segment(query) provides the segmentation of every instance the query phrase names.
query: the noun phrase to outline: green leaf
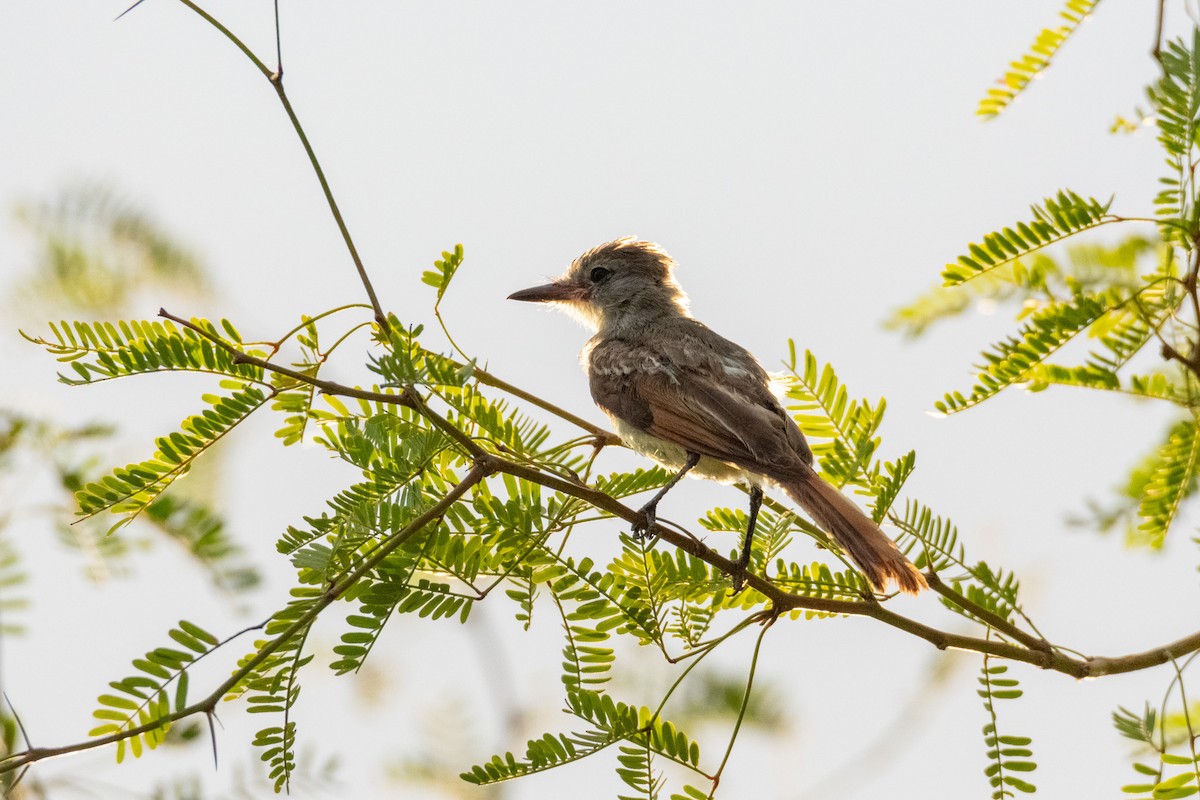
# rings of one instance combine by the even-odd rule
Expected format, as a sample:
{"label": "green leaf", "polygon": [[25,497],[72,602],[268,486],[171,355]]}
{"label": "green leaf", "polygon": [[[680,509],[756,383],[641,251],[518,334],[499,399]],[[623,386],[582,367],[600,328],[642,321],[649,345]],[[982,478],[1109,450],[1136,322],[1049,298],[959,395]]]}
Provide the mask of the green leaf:
{"label": "green leaf", "polygon": [[597,476],[593,486],[596,490],[616,499],[621,499],[644,492],[661,489],[673,477],[673,473],[656,466],[648,469],[640,467],[631,472],[618,472],[605,475]]}
{"label": "green leaf", "polygon": [[1017,224],[1015,229],[1007,228],[984,235],[982,244],[971,243],[968,247],[969,253],[946,265],[942,274],[946,286],[958,285],[1005,266],[1021,257],[1076,234],[1116,220],[1108,211],[1112,201],[1101,203],[1093,198],[1084,198],[1069,190],[1061,190],[1053,197],[1045,199],[1042,205],[1032,205],[1032,220]]}
{"label": "green leaf", "polygon": [[[136,674],[108,684],[116,692],[100,694],[97,700],[100,707],[92,713],[94,717],[106,722],[90,730],[89,736],[103,736],[149,725],[150,729],[128,739],[124,743],[135,757],[140,757],[144,748],[153,749],[163,741],[171,723],[164,717],[186,706],[187,684],[187,670],[195,659],[208,653],[218,641],[214,636],[193,623],[181,621],[178,628],[173,628],[167,633],[171,639],[188,647],[196,656],[167,648],[160,648],[147,652],[144,659],[134,659],[133,666],[138,670]],[[166,691],[172,682],[176,682],[173,706]],[[125,757],[125,747],[119,746],[117,752],[118,763]]]}
{"label": "green leaf", "polygon": [[[164,371],[188,371],[226,375],[242,381],[267,385],[262,368],[246,363],[236,363],[232,353],[219,347],[190,328],[180,328],[170,321],[121,321],[117,326],[107,323],[50,323],[52,337],[37,337],[21,332],[24,338],[45,348],[60,361],[69,362],[77,377],[59,374],[60,381],[71,385],[92,383],[139,374]],[[193,318],[191,322],[214,336],[220,337],[218,329],[208,320]],[[223,327],[232,329],[231,322],[220,320]],[[258,351],[246,351],[252,355],[264,355]]]}
{"label": "green leaf", "polygon": [[1181,39],[1170,42],[1159,52],[1164,74],[1148,92],[1155,109],[1155,119],[1159,132],[1159,141],[1168,156],[1167,162],[1172,171],[1161,180],[1163,187],[1155,199],[1163,238],[1190,249],[1197,229],[1196,188],[1193,166],[1197,131],[1200,124],[1200,33],[1193,29],[1190,46]]}
{"label": "green leaf", "polygon": [[958,412],[974,406],[1014,384],[1033,380],[1036,368],[1073,338],[1123,302],[1125,298],[1113,291],[1100,296],[1077,295],[1069,301],[1052,303],[1035,310],[1015,337],[1011,337],[993,346],[993,350],[982,353],[987,364],[977,365],[980,370],[975,385],[967,397],[958,392],[948,393],[934,407],[943,414]]}
{"label": "green leaf", "polygon": [[[776,575],[772,577],[772,581],[792,592],[808,597],[819,598],[848,600],[862,597],[864,592],[871,592],[870,586],[858,571],[849,570],[834,572],[825,564],[817,562],[807,565],[792,563],[785,563],[782,559],[777,562]],[[807,611],[803,614],[809,619],[831,616],[821,612]]]}
{"label": "green leaf", "polygon": [[1009,668],[1005,664],[993,665],[990,657],[985,655],[978,680],[981,689],[977,693],[982,699],[990,720],[983,728],[989,763],[984,772],[994,790],[992,800],[1001,800],[1012,795],[1005,786],[1024,793],[1032,793],[1037,790],[1034,785],[1014,776],[1014,772],[1022,773],[1035,771],[1038,765],[1027,758],[1033,754],[1027,747],[1031,742],[1029,737],[998,736],[996,701],[1018,699],[1022,694],[1016,679],[1006,677]]}
{"label": "green leaf", "polygon": [[472,364],[463,365],[448,356],[424,348],[418,340],[423,330],[421,326],[405,327],[393,316],[387,343],[387,352],[381,356],[371,356],[368,368],[381,376],[386,386],[397,387],[421,385],[443,387],[450,389],[462,387],[471,379]]}
{"label": "green leaf", "polygon": [[997,86],[990,88],[980,102],[976,114],[988,120],[999,116],[1021,92],[1048,67],[1060,48],[1099,4],[1100,0],[1067,0],[1059,15],[1066,23],[1056,27],[1042,29],[1028,51],[1012,63]]}
{"label": "green leaf", "polygon": [[1196,784],[1197,778],[1195,771],[1189,770],[1159,782],[1154,788],[1155,798],[1174,798],[1187,797],[1197,793],[1200,789]]}
{"label": "green leaf", "polygon": [[1141,492],[1138,514],[1143,521],[1138,527],[1139,539],[1154,549],[1160,549],[1182,502],[1195,491],[1198,460],[1200,456],[1200,440],[1196,420],[1189,418],[1176,423],[1169,431],[1167,438],[1150,464],[1150,468]]}
{"label": "green leaf", "polygon": [[894,462],[887,462],[883,464],[885,474],[875,479],[876,488],[875,498],[872,504],[872,518],[877,524],[882,523],[887,516],[904,485],[915,469],[916,455],[915,451],[911,451]]}
{"label": "green leaf", "polygon": [[[295,385],[294,381],[287,379],[287,387],[277,393],[271,405],[272,409],[285,415],[284,425],[275,431],[276,438],[281,439],[284,446],[289,446],[303,441],[309,421],[314,418],[312,407],[317,395],[316,387],[310,384]],[[318,365],[311,365],[300,371],[312,378],[317,377]]]}
{"label": "green leaf", "polygon": [[216,586],[223,590],[235,592],[247,591],[259,585],[260,577],[256,568],[248,559],[245,551],[226,531],[224,520],[202,504],[168,495],[160,495],[145,509],[144,519],[180,546],[207,570]]}
{"label": "green leaf", "polygon": [[23,634],[25,628],[18,618],[16,622],[13,615],[24,610],[28,605],[28,600],[19,593],[19,588],[28,581],[28,574],[21,565],[19,552],[8,538],[0,538],[0,636]]}
{"label": "green leaf", "polygon": [[543,771],[586,758],[617,744],[617,773],[625,783],[643,796],[656,796],[662,785],[661,776],[656,776],[651,767],[651,757],[663,757],[696,773],[701,751],[695,742],[671,723],[654,716],[650,709],[631,706],[616,701],[606,694],[584,690],[568,692],[568,711],[590,725],[588,731],[565,734],[548,734],[528,742],[523,759],[519,760],[511,753],[496,755],[461,775],[463,780],[478,785],[485,785]]}
{"label": "green leaf", "polygon": [[821,366],[811,352],[805,350],[802,368],[798,363],[794,342],[789,339],[789,361],[785,363],[788,372],[786,398],[791,402],[787,408],[811,445],[814,456],[818,459],[822,474],[840,488],[851,483],[872,496],[877,490],[873,475],[875,468],[875,455],[880,443],[878,433],[887,406],[883,398],[873,404],[866,399],[850,400],[847,389],[842,385],[830,365]]}
{"label": "green leaf", "polygon": [[939,285],[919,295],[912,301],[894,310],[885,323],[886,327],[901,331],[906,337],[915,338],[940,321],[965,314],[977,308],[981,314],[1002,303],[1016,308],[1020,319],[1033,307],[1079,292],[1094,294],[1116,289],[1132,292],[1139,291],[1151,317],[1155,317],[1153,295],[1171,294],[1182,297],[1175,283],[1168,281],[1160,290],[1146,284],[1143,261],[1148,254],[1158,253],[1160,262],[1155,274],[1177,276],[1174,251],[1157,239],[1135,232],[1126,234],[1114,242],[1074,241],[1065,246],[1065,258],[1050,256],[1046,250],[1038,250],[968,281],[950,286]]}
{"label": "green leaf", "polygon": [[241,660],[239,667],[247,665],[248,660],[270,643],[276,648],[246,673],[230,691],[226,699],[246,695],[248,713],[281,715],[280,723],[259,730],[253,742],[256,747],[264,748],[260,758],[268,764],[268,775],[277,793],[288,789],[296,767],[295,747],[296,725],[291,715],[300,693],[299,673],[314,657],[303,655],[304,646],[315,616],[308,618],[308,624],[297,628],[296,623],[309,615],[314,605],[321,598],[322,588],[299,587],[292,590],[293,600],[274,615],[263,629],[270,639],[255,641],[255,651]]}
{"label": "green leaf", "polygon": [[182,431],[157,439],[158,450],[149,460],[115,469],[112,474],[96,482],[86,484],[75,493],[81,516],[89,517],[106,510],[125,516],[124,523],[136,517],[174,481],[188,472],[195,459],[268,401],[269,396],[256,386],[246,386],[226,396],[205,396],[211,407],[199,414],[186,418],[181,424]]}
{"label": "green leaf", "polygon": [[55,306],[69,305],[87,312],[107,313],[165,289],[170,293],[205,294],[209,288],[202,262],[153,216],[102,182],[69,181],[56,195],[39,201],[16,203],[13,216],[30,234],[35,250],[29,263],[37,265],[24,280],[6,285],[11,297],[31,298]]}
{"label": "green leaf", "polygon": [[[1151,282],[1138,291],[1136,304],[1128,303],[1109,309],[1089,328],[1089,335],[1099,342],[1103,349],[1091,351],[1082,365],[1070,367],[1041,363],[1031,368],[1026,376],[1030,390],[1037,391],[1055,384],[1111,391],[1122,391],[1143,397],[1164,399],[1183,404],[1187,393],[1180,390],[1162,374],[1144,379],[1134,375],[1126,385],[1117,373],[1153,339],[1160,326],[1175,313],[1185,294],[1177,290],[1174,281],[1155,281],[1156,276],[1146,276]],[[1169,272],[1161,272],[1162,277],[1174,277]],[[1171,270],[1174,264],[1166,263],[1166,269]]]}
{"label": "green leaf", "polygon": [[441,259],[434,262],[434,270],[423,272],[422,282],[433,287],[437,290],[437,300],[439,304],[453,277],[464,260],[464,250],[462,244],[456,244],[453,251],[443,251]]}

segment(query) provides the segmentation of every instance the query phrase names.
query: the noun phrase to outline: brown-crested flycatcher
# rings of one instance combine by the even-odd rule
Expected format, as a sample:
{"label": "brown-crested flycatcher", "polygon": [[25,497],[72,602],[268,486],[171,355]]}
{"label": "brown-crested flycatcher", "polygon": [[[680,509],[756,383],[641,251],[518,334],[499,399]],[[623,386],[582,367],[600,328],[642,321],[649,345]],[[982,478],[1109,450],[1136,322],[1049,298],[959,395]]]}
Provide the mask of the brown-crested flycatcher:
{"label": "brown-crested flycatcher", "polygon": [[645,521],[635,526],[634,534],[647,535],[653,528],[657,503],[687,472],[723,482],[743,482],[750,486],[749,524],[738,565],[744,575],[765,482],[778,485],[842,546],[876,589],[884,592],[891,581],[902,591],[914,594],[927,587],[924,577],[867,515],[812,469],[813,455],[802,434],[770,389],[769,377],[753,355],[690,316],[686,296],[674,278],[675,262],[656,244],[625,237],[593,248],[576,259],[562,276],[548,284],[516,292],[508,299],[558,304],[597,331],[580,354],[594,401],[611,419],[620,438],[632,448],[678,472],[641,510]]}

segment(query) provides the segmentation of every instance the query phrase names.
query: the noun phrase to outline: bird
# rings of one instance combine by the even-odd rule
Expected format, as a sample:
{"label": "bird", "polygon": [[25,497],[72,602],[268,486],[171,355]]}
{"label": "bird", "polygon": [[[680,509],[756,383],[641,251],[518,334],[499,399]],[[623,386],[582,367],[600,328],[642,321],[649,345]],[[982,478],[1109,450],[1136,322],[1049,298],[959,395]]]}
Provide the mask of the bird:
{"label": "bird", "polygon": [[654,528],[659,501],[688,473],[716,481],[748,485],[750,502],[747,529],[733,578],[735,591],[743,586],[764,485],[777,486],[810,515],[849,555],[876,591],[885,592],[893,582],[900,591],[914,595],[927,588],[926,579],[870,517],[815,470],[813,453],[801,431],[771,389],[771,378],[752,353],[710,329],[690,314],[687,296],[675,278],[676,262],[658,244],[627,235],[592,248],[575,259],[561,276],[546,284],[511,293],[510,300],[551,304],[572,315],[594,331],[580,355],[593,400],[609,417],[619,438],[629,447],[674,471],[673,476],[641,510],[633,534],[646,537]]}

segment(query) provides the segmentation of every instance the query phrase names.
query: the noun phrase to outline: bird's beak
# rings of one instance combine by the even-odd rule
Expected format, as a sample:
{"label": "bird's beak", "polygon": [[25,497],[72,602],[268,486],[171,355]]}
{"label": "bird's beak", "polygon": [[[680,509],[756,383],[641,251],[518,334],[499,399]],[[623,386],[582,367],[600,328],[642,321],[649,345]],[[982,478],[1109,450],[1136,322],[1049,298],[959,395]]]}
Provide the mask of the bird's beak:
{"label": "bird's beak", "polygon": [[513,300],[529,302],[572,302],[586,300],[587,289],[566,283],[555,282],[514,292],[508,296],[508,300]]}

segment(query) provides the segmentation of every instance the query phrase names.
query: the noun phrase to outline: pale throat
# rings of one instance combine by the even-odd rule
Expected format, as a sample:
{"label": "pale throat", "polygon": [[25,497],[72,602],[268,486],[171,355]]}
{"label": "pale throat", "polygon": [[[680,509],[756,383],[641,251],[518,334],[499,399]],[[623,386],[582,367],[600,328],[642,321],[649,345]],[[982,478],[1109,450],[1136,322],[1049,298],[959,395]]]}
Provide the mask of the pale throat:
{"label": "pale throat", "polygon": [[659,324],[666,320],[691,318],[687,297],[680,292],[668,294],[664,293],[642,294],[610,308],[605,308],[589,304],[592,321],[592,330],[599,332],[602,336],[636,334],[653,324]]}

